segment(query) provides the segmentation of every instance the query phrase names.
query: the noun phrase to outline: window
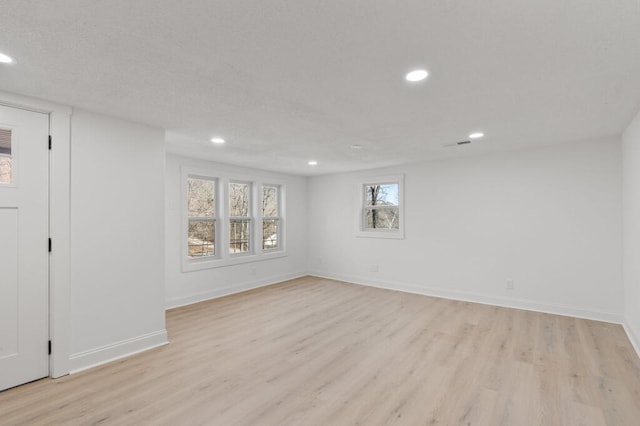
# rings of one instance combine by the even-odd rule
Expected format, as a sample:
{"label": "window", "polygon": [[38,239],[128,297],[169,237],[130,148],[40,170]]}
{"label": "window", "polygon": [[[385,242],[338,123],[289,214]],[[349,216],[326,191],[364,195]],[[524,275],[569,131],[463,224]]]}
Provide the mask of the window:
{"label": "window", "polygon": [[383,238],[404,238],[403,227],[402,205],[403,199],[403,176],[399,176],[393,176],[374,178],[365,183],[360,185],[361,197],[361,205],[360,210],[361,214],[360,225],[358,236],[376,237]]}
{"label": "window", "polygon": [[13,182],[12,177],[12,131],[7,129],[0,129],[0,184],[10,184]]}
{"label": "window", "polygon": [[229,219],[230,229],[229,252],[233,254],[250,252],[251,247],[251,218],[250,209],[251,187],[249,183],[230,182],[229,185]]}
{"label": "window", "polygon": [[364,185],[365,195],[365,206],[364,210],[365,216],[364,221],[365,229],[370,230],[379,229],[386,230],[399,228],[399,201],[398,197],[399,185],[395,183],[387,184],[368,184]]}
{"label": "window", "polygon": [[211,256],[215,256],[215,180],[197,177],[190,177],[187,179],[188,235],[188,258],[198,258]]}
{"label": "window", "polygon": [[279,248],[279,231],[280,227],[279,202],[279,186],[265,185],[262,188],[262,246],[263,250],[275,250]]}
{"label": "window", "polygon": [[182,271],[192,271],[257,261],[286,256],[285,238],[284,183],[272,180],[267,184],[257,177],[227,174],[222,170],[218,174],[204,168],[182,166],[181,170],[182,182],[182,243],[181,247],[182,259]]}

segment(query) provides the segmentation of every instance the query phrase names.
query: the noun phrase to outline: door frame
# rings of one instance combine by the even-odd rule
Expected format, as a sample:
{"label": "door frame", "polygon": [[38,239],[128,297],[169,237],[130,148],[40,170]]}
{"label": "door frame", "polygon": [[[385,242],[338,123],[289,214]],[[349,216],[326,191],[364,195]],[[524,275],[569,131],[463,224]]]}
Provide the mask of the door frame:
{"label": "door frame", "polygon": [[69,374],[70,334],[70,147],[70,129],[72,108],[65,106],[37,99],[0,91],[0,105],[49,114],[49,132],[53,142],[49,157],[49,230],[52,243],[49,266],[49,334],[52,345],[52,349],[49,361],[49,376],[55,378]]}

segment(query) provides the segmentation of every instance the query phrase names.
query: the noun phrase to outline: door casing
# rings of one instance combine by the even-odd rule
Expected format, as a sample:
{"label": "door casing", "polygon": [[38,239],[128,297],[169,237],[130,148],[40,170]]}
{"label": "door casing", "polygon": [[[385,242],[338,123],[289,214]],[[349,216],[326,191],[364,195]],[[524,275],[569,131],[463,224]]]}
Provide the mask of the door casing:
{"label": "door casing", "polygon": [[50,377],[56,378],[69,373],[70,336],[70,165],[70,156],[71,150],[70,129],[72,109],[69,107],[32,98],[0,91],[0,104],[7,106],[48,114],[50,134],[52,138],[52,148],[50,153],[49,182],[50,195],[49,204],[49,220],[52,245],[49,268],[49,325],[52,350],[49,362]]}

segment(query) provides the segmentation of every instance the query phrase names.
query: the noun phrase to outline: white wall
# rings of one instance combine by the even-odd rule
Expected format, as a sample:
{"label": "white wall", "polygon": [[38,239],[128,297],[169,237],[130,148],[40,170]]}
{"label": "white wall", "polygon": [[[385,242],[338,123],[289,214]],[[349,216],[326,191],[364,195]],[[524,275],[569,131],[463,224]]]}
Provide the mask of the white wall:
{"label": "white wall", "polygon": [[75,111],[72,117],[71,140],[71,371],[77,370],[166,342],[164,299],[164,135],[162,130],[83,111]]}
{"label": "white wall", "polygon": [[[315,177],[309,183],[309,229],[310,267],[313,274],[426,294],[620,322],[623,308],[622,269],[621,145],[618,139],[557,145],[541,149],[408,165],[374,171]],[[365,175],[405,173],[405,240],[358,238],[354,236],[360,212],[352,200],[359,198],[359,184]],[[514,279],[515,290],[505,290],[506,278]],[[379,272],[371,272],[371,265],[378,265]]]}
{"label": "white wall", "polygon": [[[165,266],[167,307],[174,307],[220,296],[305,275],[307,271],[307,179],[303,177],[280,174],[238,167],[172,155],[167,155],[166,165],[166,268]],[[181,272],[181,238],[183,238],[181,227],[181,215],[182,209],[180,187],[182,166],[207,169],[214,173],[223,173],[233,175],[248,175],[276,179],[284,182],[286,193],[285,201],[286,223],[286,257],[188,272]]]}
{"label": "white wall", "polygon": [[623,269],[624,273],[625,325],[626,330],[640,356],[640,112],[623,134],[623,194],[624,232],[623,243],[624,248]]}

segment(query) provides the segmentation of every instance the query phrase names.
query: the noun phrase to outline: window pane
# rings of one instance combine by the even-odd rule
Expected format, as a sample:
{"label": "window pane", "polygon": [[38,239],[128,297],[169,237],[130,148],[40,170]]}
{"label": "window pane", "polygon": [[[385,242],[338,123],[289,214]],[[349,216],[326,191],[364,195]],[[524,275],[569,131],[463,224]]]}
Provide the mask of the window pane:
{"label": "window pane", "polygon": [[189,220],[188,231],[188,257],[196,257],[211,256],[215,255],[215,248],[214,244],[215,240],[215,222],[212,220]]}
{"label": "window pane", "polygon": [[372,208],[366,209],[366,215],[365,219],[366,228],[371,229],[399,229],[399,211],[398,207],[383,207],[379,208]]}
{"label": "window pane", "polygon": [[11,130],[4,129],[0,129],[0,184],[12,184],[12,159],[11,152],[12,138],[12,134]]}
{"label": "window pane", "polygon": [[230,253],[240,253],[249,251],[249,243],[250,237],[249,233],[250,227],[250,220],[230,220],[230,245],[229,249]]}
{"label": "window pane", "polygon": [[275,217],[279,216],[278,209],[278,187],[272,186],[263,186],[263,194],[262,217]]}
{"label": "window pane", "polygon": [[215,183],[213,180],[193,178],[188,178],[188,216],[193,217],[214,217],[214,210]]}
{"label": "window pane", "polygon": [[274,249],[278,248],[279,244],[278,237],[278,230],[279,220],[275,219],[273,220],[263,220],[263,249]]}
{"label": "window pane", "polygon": [[250,191],[249,184],[241,183],[229,183],[230,216],[235,217],[249,217],[249,201]]}
{"label": "window pane", "polygon": [[399,184],[382,184],[380,185],[365,185],[366,197],[366,206],[373,206],[380,205],[387,206],[398,206],[399,202],[398,195]]}

